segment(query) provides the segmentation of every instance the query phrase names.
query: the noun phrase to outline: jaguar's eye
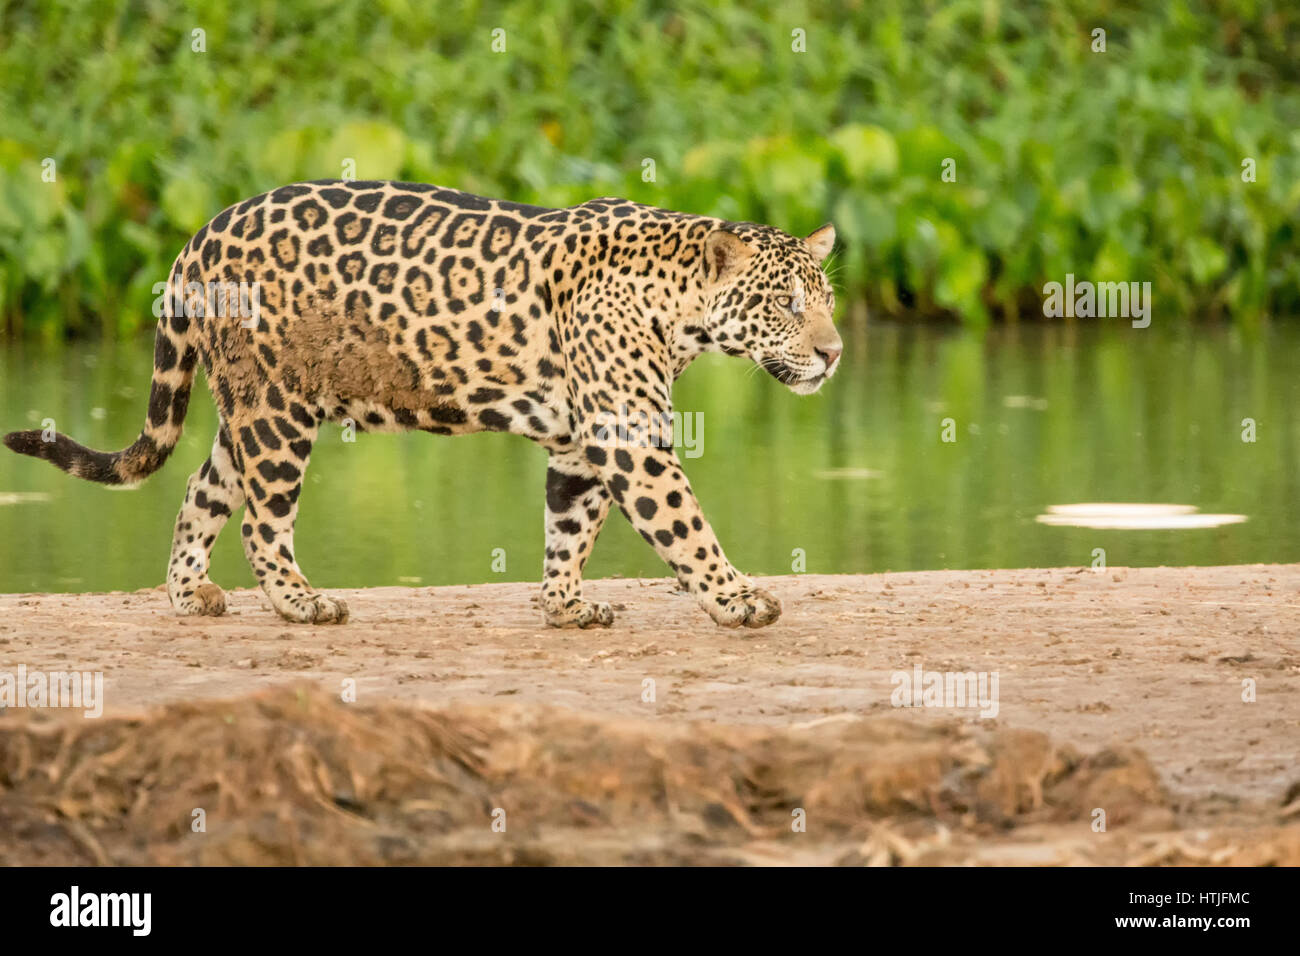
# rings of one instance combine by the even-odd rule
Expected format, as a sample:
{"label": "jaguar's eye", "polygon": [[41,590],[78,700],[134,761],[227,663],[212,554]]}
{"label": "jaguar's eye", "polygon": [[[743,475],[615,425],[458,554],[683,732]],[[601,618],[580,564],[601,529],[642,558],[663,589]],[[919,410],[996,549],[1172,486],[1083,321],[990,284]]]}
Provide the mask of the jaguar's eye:
{"label": "jaguar's eye", "polygon": [[775,298],[776,303],[782,308],[797,314],[801,309],[801,305],[797,299],[789,295],[777,295]]}

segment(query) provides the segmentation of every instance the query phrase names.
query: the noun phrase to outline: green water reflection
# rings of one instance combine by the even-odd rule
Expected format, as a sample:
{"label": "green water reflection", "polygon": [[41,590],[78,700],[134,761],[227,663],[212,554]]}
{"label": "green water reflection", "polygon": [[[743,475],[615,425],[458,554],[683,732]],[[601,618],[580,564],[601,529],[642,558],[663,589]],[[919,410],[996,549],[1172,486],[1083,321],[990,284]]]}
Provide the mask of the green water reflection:
{"label": "green water reflection", "polygon": [[[801,399],[739,360],[712,357],[696,362],[675,388],[677,408],[702,415],[702,454],[685,462],[693,486],[733,562],[750,573],[789,573],[794,549],[803,549],[808,572],[1082,565],[1101,547],[1110,565],[1170,565],[1300,561],[1300,328],[1278,323],[1250,337],[1230,328],[1191,328],[1163,334],[1157,323],[1145,330],[1099,324],[997,328],[982,337],[955,330],[875,325],[848,338],[844,367],[820,395]],[[298,555],[311,580],[322,587],[536,579],[542,559],[542,494],[546,454],[514,436],[362,435],[351,445],[328,425],[314,451],[298,521]],[[112,491],[64,476],[44,463],[0,453],[0,591],[77,591],[138,588],[162,582],[174,519],[188,475],[207,456],[216,417],[205,389],[197,386],[183,442],[166,468],[135,492]],[[142,339],[129,346],[93,343],[50,350],[12,346],[0,353],[0,429],[39,427],[43,419],[91,446],[117,449],[133,440],[143,416],[153,349]],[[1033,520],[1049,505],[1085,501],[1163,501],[1248,516],[1246,523],[1197,531],[1104,531],[1042,526]],[[622,517],[614,514],[597,544],[588,575],[662,576],[668,571]],[[233,525],[215,548],[213,578],[227,587],[252,584]],[[952,418],[957,441],[941,442],[944,418]],[[1255,421],[1256,442],[1243,442],[1243,419]],[[493,572],[493,551],[504,548],[505,573]]]}

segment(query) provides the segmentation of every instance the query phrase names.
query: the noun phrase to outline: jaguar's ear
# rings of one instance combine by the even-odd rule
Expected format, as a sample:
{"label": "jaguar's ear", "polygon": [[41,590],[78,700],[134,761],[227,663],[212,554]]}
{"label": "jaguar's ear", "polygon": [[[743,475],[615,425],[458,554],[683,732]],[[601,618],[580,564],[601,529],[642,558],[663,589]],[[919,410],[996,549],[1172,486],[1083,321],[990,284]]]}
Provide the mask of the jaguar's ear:
{"label": "jaguar's ear", "polygon": [[735,233],[719,226],[710,232],[704,242],[705,277],[711,282],[716,283],[735,276],[747,260],[755,254],[756,250]]}
{"label": "jaguar's ear", "polygon": [[827,223],[815,230],[804,240],[814,257],[819,263],[823,262],[832,251],[836,237],[835,229],[832,223]]}

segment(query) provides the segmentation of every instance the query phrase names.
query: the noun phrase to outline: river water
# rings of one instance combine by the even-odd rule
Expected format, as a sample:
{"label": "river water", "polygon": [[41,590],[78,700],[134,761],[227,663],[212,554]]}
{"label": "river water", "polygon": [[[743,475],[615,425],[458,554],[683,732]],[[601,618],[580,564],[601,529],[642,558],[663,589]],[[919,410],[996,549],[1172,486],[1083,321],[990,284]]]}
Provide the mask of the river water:
{"label": "river water", "polygon": [[[676,385],[675,406],[688,417],[690,445],[679,448],[692,484],[733,563],[752,574],[1083,565],[1173,565],[1300,561],[1300,327],[1279,322],[1252,333],[1224,326],[1133,329],[1122,323],[1001,326],[981,335],[957,329],[876,324],[846,335],[844,366],[820,394],[801,399],[743,361],[711,355],[693,365]],[[430,585],[536,579],[542,566],[545,453],[522,438],[494,433],[449,439],[425,434],[365,435],[346,443],[338,426],[326,426],[312,456],[298,518],[297,553],[306,574],[318,586]],[[0,591],[89,591],[154,586],[163,580],[173,522],[188,476],[208,454],[216,418],[205,386],[197,383],[184,439],[166,468],[135,491],[109,491],[0,449]],[[133,440],[144,417],[152,354],[150,341],[11,346],[0,349],[0,430],[39,426],[44,419],[93,448],[119,449]],[[1177,504],[1246,520],[1197,530],[1119,530],[1052,526],[1036,520],[1052,506],[1088,502]],[[598,542],[587,575],[662,576],[667,570],[621,515],[614,514]],[[217,544],[212,577],[226,587],[252,584],[233,523]]]}

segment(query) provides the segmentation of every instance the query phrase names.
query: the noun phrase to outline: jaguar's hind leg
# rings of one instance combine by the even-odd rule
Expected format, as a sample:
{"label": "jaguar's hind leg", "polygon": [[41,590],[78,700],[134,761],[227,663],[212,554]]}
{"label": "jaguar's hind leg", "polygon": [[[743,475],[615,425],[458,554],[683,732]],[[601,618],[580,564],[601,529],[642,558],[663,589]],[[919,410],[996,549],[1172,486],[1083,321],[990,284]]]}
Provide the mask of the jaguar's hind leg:
{"label": "jaguar's hind leg", "polygon": [[546,477],[545,539],[546,543],[541,605],[547,624],[554,627],[578,627],[609,626],[613,621],[613,613],[609,603],[584,601],[582,590],[582,572],[610,507],[611,497],[582,456],[573,451],[552,450]]}
{"label": "jaguar's hind leg", "polygon": [[313,590],[297,565],[294,554],[293,532],[301,486],[318,426],[306,426],[305,418],[277,416],[256,420],[231,431],[236,442],[235,451],[246,497],[246,510],[241,530],[246,558],[276,611],[287,619],[300,622],[343,623],[349,616],[345,602]]}
{"label": "jaguar's hind leg", "polygon": [[214,440],[211,455],[189,479],[185,499],[177,518],[167,576],[167,590],[173,607],[182,615],[221,615],[226,608],[224,591],[208,578],[211,551],[217,537],[230,516],[244,504],[244,493],[233,461],[230,435],[223,424]]}

